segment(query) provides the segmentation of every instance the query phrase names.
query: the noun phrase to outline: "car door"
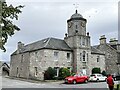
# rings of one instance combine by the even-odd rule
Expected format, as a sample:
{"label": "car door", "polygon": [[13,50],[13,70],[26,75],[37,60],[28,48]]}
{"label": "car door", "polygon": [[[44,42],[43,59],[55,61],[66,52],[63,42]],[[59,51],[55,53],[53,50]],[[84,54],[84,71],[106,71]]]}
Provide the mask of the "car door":
{"label": "car door", "polygon": [[99,76],[99,81],[104,81],[106,79],[102,76],[104,75],[99,74],[101,75],[97,75]]}
{"label": "car door", "polygon": [[97,76],[97,80],[101,81],[102,79],[101,75],[99,73]]}
{"label": "car door", "polygon": [[85,81],[85,77],[83,76],[79,76],[79,82],[84,82]]}

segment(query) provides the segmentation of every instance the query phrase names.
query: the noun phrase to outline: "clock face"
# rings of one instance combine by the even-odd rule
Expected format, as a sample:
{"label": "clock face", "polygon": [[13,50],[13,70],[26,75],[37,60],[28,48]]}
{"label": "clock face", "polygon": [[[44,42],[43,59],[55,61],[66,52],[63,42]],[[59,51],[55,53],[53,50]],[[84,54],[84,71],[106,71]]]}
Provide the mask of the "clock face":
{"label": "clock face", "polygon": [[81,26],[84,27],[85,27],[85,22],[81,22]]}
{"label": "clock face", "polygon": [[72,25],[72,22],[69,22],[68,25],[69,29]]}

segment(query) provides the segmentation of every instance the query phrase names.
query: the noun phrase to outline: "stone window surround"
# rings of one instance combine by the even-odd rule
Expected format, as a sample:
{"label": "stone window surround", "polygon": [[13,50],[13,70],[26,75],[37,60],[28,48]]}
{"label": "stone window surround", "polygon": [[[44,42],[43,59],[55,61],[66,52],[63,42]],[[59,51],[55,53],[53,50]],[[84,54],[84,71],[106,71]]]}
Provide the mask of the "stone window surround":
{"label": "stone window surround", "polygon": [[82,53],[80,53],[80,61],[82,61]]}
{"label": "stone window surround", "polygon": [[86,62],[86,52],[84,50],[82,56],[82,61],[85,62]]}
{"label": "stone window surround", "polygon": [[99,58],[101,57],[97,56],[97,62],[101,62],[99,60],[101,59]]}
{"label": "stone window surround", "polygon": [[69,61],[71,56],[70,53],[67,53],[67,58]]}
{"label": "stone window surround", "polygon": [[54,61],[58,61],[58,56],[59,52],[58,51],[54,51],[54,59],[55,57]]}
{"label": "stone window surround", "polygon": [[38,68],[36,67],[34,67],[35,72],[34,73],[35,76],[37,76],[38,72]]}
{"label": "stone window surround", "polygon": [[23,63],[24,55],[22,53],[21,58],[21,63]]}

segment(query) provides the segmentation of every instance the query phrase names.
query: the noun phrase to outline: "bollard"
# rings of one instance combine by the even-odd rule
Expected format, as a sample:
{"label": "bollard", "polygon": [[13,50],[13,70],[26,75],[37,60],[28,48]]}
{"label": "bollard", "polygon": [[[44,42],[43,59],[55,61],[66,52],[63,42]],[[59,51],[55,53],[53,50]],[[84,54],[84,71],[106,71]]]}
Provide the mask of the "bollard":
{"label": "bollard", "polygon": [[117,89],[115,90],[119,90],[119,84],[117,84]]}

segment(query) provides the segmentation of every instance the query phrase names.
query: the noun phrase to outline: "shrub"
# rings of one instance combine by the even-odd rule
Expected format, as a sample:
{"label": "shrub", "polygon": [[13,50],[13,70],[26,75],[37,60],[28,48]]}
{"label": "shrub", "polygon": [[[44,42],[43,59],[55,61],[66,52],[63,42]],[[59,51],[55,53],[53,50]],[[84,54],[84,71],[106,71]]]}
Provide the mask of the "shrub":
{"label": "shrub", "polygon": [[70,76],[70,72],[68,68],[60,68],[59,73],[59,77],[60,79],[64,79],[68,76]]}
{"label": "shrub", "polygon": [[101,74],[99,73],[101,73],[101,69],[96,67],[95,66],[92,70],[92,74],[97,73]]}
{"label": "shrub", "polygon": [[51,68],[53,67],[48,67],[48,68],[45,72],[44,76],[44,80],[53,80],[56,72],[55,69]]}
{"label": "shrub", "polygon": [[105,72],[103,69],[102,74],[103,76],[107,76],[106,70]]}

